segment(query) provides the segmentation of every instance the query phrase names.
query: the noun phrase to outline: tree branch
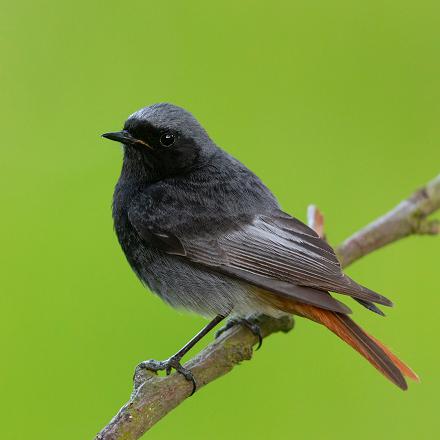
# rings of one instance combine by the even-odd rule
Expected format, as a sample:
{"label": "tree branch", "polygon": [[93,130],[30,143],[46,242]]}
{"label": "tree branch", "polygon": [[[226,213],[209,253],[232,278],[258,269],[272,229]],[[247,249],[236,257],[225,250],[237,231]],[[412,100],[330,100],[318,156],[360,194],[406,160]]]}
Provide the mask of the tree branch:
{"label": "tree branch", "polygon": [[344,241],[336,250],[337,254],[342,266],[345,267],[364,256],[382,247],[412,234],[425,234],[434,235],[440,233],[440,224],[439,220],[428,220],[428,216],[440,208],[440,174],[424,187],[415,192],[413,195],[399,204],[393,209]]}
{"label": "tree branch", "polygon": [[[336,252],[343,267],[368,254],[386,245],[412,234],[440,234],[440,224],[439,220],[428,220],[428,216],[440,208],[440,175],[402,202],[389,212],[350,237],[337,247]],[[103,430],[97,435],[96,440],[137,440],[158,421],[177,406],[190,395],[192,387],[179,373],[164,377],[160,377],[147,370],[137,368],[134,377],[134,389],[129,400]],[[245,328],[237,326],[225,332],[186,364],[185,367],[191,369],[196,379],[199,388],[227,373],[237,364],[252,357],[252,347],[257,341],[255,336]],[[277,319],[260,316],[259,321],[264,338],[275,332],[288,332],[293,326],[293,319],[287,316]],[[320,236],[324,236],[323,217],[319,210],[312,205],[308,211],[308,221],[310,226],[315,229]]]}

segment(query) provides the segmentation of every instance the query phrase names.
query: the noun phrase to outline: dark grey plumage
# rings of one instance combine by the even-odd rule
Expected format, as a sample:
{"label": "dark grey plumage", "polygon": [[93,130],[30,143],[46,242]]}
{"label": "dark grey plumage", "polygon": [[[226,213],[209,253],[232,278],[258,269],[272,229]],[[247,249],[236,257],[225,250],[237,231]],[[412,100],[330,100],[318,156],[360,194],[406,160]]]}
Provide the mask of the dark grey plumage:
{"label": "dark grey plumage", "polygon": [[181,365],[181,359],[199,340],[227,316],[234,316],[256,334],[261,345],[261,335],[255,323],[247,322],[246,318],[259,312],[274,316],[285,313],[292,313],[322,324],[349,344],[390,380],[402,389],[407,387],[404,376],[417,380],[417,375],[380,342],[366,333],[348,317],[349,308],[331,296],[329,291],[349,295],[371,311],[382,314],[375,304],[392,305],[388,299],[358,284],[343,273],[333,249],[312,230],[298,220],[283,212],[275,198],[255,174],[238,161],[217,147],[203,128],[189,112],[169,104],[157,104],[143,109],[130,116],[122,131],[102,135],[125,145],[122,171],[114,193],[113,214],[117,236],[131,266],[142,281],[170,305],[214,317],[209,324],[174,355],[165,361],[146,361],[140,365],[153,371],[164,370],[169,374],[172,367],[193,384],[193,393],[197,386],[192,372]]}
{"label": "dark grey plumage", "polygon": [[[156,104],[134,113],[126,122],[121,140],[124,144],[124,156],[122,172],[114,193],[113,214],[117,236],[131,266],[142,281],[152,290],[172,306],[191,310],[206,316],[236,314],[241,316],[259,312],[277,315],[279,311],[255,294],[255,287],[262,288],[274,294],[342,313],[350,313],[348,308],[327,293],[333,291],[350,295],[366,305],[376,307],[370,302],[391,305],[389,300],[361,286],[342,273],[339,263],[331,247],[300,221],[282,212],[276,199],[256,175],[235,159],[217,147],[203,128],[189,112],[170,104]],[[172,145],[166,146],[166,139],[174,138]]]}

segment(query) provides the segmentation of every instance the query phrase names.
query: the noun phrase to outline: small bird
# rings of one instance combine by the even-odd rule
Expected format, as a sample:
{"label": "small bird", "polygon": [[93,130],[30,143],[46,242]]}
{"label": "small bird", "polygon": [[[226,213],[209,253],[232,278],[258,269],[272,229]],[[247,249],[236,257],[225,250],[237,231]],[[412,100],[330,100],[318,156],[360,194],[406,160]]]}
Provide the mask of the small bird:
{"label": "small bird", "polygon": [[128,118],[122,131],[102,134],[104,138],[123,143],[123,162],[121,174],[114,191],[113,212],[115,230],[120,244],[131,267],[142,282],[171,306],[197,313],[212,320],[177,353],[164,361],[149,360],[142,363],[143,367],[154,371],[165,370],[168,375],[173,368],[193,384],[192,394],[197,388],[192,372],[181,365],[181,359],[197,342],[226,317],[230,319],[228,325],[244,324],[262,340],[254,317],[260,314],[276,317],[293,314],[322,324],[356,350],[389,380],[402,389],[407,389],[406,377],[417,380],[417,375],[380,342],[360,328],[349,316],[351,309],[329,293],[348,295],[373,312],[384,315],[376,305],[393,306],[389,299],[359,284],[343,273],[333,248],[305,224],[281,210],[277,199],[255,174],[236,159],[218,147],[191,113],[170,103],[159,103],[140,109]]}

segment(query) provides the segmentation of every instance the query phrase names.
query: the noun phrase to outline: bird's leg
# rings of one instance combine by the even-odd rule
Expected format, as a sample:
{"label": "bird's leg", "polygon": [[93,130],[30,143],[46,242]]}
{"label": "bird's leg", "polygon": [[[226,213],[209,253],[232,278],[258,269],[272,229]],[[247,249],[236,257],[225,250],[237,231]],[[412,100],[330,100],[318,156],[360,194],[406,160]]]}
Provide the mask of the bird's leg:
{"label": "bird's leg", "polygon": [[217,338],[226,331],[234,326],[239,325],[243,326],[250,330],[258,339],[257,351],[261,347],[263,339],[260,326],[257,319],[253,318],[241,318],[235,317],[228,320],[225,326],[219,329],[216,333],[216,338]]}
{"label": "bird's leg", "polygon": [[193,387],[191,395],[196,391],[197,385],[194,377],[191,371],[183,367],[180,362],[183,356],[203,338],[212,329],[226,317],[218,315],[211,321],[175,354],[168,359],[163,361],[151,360],[144,361],[137,366],[136,370],[140,369],[147,369],[155,372],[164,370],[168,376],[173,368],[174,369],[185,377],[188,381],[192,382]]}

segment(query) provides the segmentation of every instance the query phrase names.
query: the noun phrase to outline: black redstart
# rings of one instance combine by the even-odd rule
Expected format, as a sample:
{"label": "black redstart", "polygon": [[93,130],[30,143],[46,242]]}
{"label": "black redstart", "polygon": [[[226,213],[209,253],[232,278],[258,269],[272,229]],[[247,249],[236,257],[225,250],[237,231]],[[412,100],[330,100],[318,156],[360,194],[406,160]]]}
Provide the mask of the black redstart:
{"label": "black redstart", "polygon": [[116,234],[129,263],[142,282],[171,306],[195,312],[213,320],[173,356],[164,361],[145,361],[142,366],[155,371],[175,369],[193,383],[193,393],[196,385],[192,372],[181,365],[182,356],[225,317],[233,318],[258,334],[258,327],[248,318],[260,314],[275,316],[289,313],[308,318],[325,326],[355,349],[392,382],[402,389],[408,388],[404,376],[417,380],[417,375],[381,343],[365,332],[349,318],[350,309],[332,296],[329,291],[348,295],[372,311],[382,314],[375,304],[393,305],[388,299],[360,285],[343,273],[333,249],[311,229],[297,219],[282,211],[276,199],[258,177],[237,160],[219,148],[195,118],[185,110],[172,104],[160,103],[141,109],[128,118],[122,131],[103,134],[103,137],[122,143],[124,154],[122,171],[114,192],[113,213]]}

